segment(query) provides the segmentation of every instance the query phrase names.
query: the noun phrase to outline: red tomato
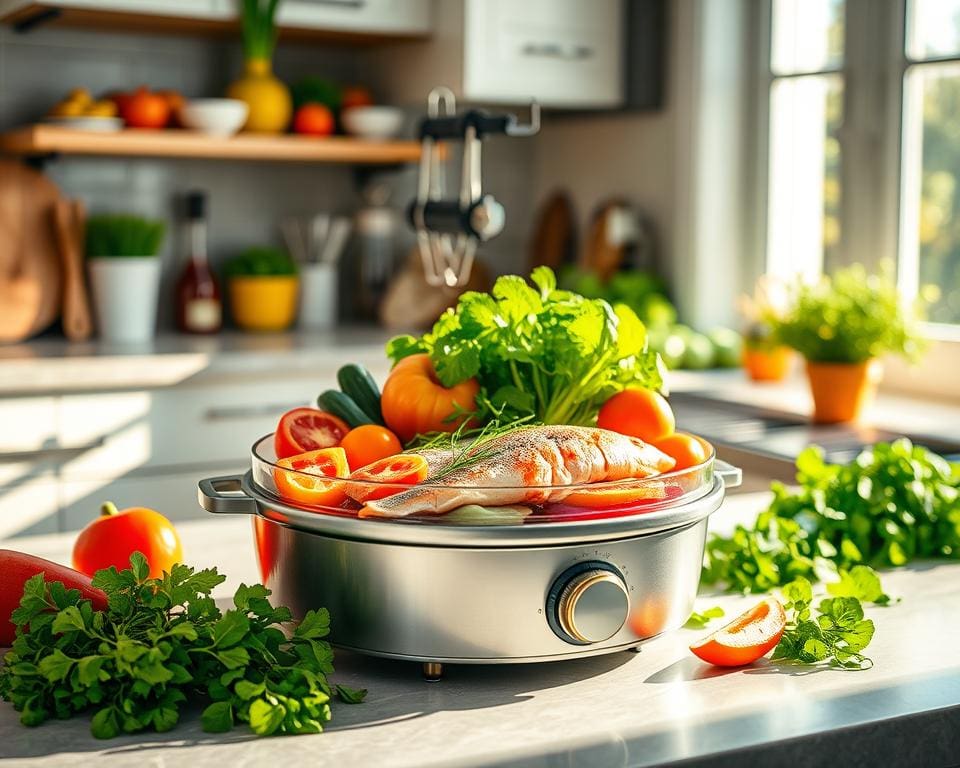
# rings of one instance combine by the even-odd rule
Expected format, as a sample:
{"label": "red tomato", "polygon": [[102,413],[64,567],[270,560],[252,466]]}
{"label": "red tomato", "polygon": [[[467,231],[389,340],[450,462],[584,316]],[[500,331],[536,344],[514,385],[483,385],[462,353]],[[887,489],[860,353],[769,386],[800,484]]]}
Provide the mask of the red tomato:
{"label": "red tomato", "polygon": [[375,103],[373,97],[368,88],[357,86],[351,86],[343,89],[342,93],[340,109],[345,110],[352,107],[363,106],[371,106]]}
{"label": "red tomato", "polygon": [[381,459],[398,454],[402,451],[402,446],[396,435],[390,430],[385,427],[374,424],[368,424],[359,426],[349,431],[343,438],[340,444],[346,453],[349,465],[352,470],[358,469]]}
{"label": "red tomato", "polygon": [[171,112],[170,103],[166,97],[161,94],[150,92],[146,87],[141,87],[131,95],[118,102],[118,107],[127,126],[139,128],[149,128],[156,129],[165,127],[169,123]]}
{"label": "red tomato", "polygon": [[305,506],[328,507],[338,506],[346,498],[342,482],[334,482],[329,478],[347,478],[349,471],[346,454],[341,447],[332,447],[307,452],[279,460],[273,474],[278,493],[282,498]]}
{"label": "red tomato", "polygon": [[754,662],[770,651],[779,643],[786,624],[786,618],[782,605],[774,598],[766,598],[722,628],[709,635],[699,642],[690,646],[690,650],[697,656],[708,663],[720,666],[742,666]]}
{"label": "red tomato", "polygon": [[281,418],[274,436],[274,446],[277,458],[281,459],[310,451],[337,446],[350,429],[343,420],[332,414],[314,408],[302,407],[287,412]]}
{"label": "red tomato", "polygon": [[653,443],[655,447],[676,460],[674,471],[686,469],[701,464],[708,459],[709,452],[708,445],[697,437],[687,433],[677,432]]}
{"label": "red tomato", "polygon": [[[425,458],[418,454],[399,454],[381,459],[354,471],[350,476],[350,480],[372,483],[368,485],[351,484],[347,491],[349,496],[359,502],[384,498],[403,490],[389,485],[412,485],[426,479],[428,472],[428,464]],[[387,487],[374,486],[374,483],[381,484]]]}
{"label": "red tomato", "polygon": [[335,126],[334,116],[328,107],[317,103],[308,103],[300,107],[295,113],[292,126],[295,133],[316,136],[327,136],[333,134]]}
{"label": "red tomato", "polygon": [[655,391],[643,389],[626,389],[607,400],[601,408],[598,415],[598,427],[642,439],[646,442],[652,443],[673,433],[675,426],[675,419],[671,407],[665,398]]}
{"label": "red tomato", "polygon": [[15,627],[10,620],[11,613],[19,606],[27,580],[39,573],[43,573],[46,582],[62,582],[67,589],[79,589],[82,598],[91,600],[94,610],[105,610],[107,606],[106,595],[100,590],[92,587],[90,577],[77,571],[47,560],[20,552],[0,549],[0,647],[9,647],[15,638]]}
{"label": "red tomato", "polygon": [[91,576],[98,570],[114,566],[119,570],[129,567],[130,556],[138,550],[145,556],[149,565],[149,577],[158,578],[176,563],[182,562],[183,556],[180,539],[172,523],[160,513],[148,508],[134,507],[118,511],[114,503],[106,502],[101,506],[101,516],[90,523],[81,531],[74,545],[72,560],[74,569]]}

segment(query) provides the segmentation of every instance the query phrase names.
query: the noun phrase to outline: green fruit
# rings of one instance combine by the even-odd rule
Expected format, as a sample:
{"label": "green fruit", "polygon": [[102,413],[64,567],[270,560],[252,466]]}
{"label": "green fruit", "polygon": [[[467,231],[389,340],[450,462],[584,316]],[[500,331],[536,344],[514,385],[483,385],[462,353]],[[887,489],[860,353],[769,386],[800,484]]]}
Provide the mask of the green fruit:
{"label": "green fruit", "polygon": [[687,343],[683,336],[672,331],[664,340],[661,352],[661,356],[668,369],[675,369],[681,367],[687,348]]}
{"label": "green fruit", "polygon": [[720,327],[709,332],[708,337],[713,344],[716,358],[715,365],[719,367],[731,368],[739,366],[741,362],[743,342],[741,335],[732,329]]}
{"label": "green fruit", "polygon": [[702,370],[710,368],[714,365],[715,355],[713,344],[707,336],[697,333],[693,333],[687,341],[685,354],[683,356],[682,363],[683,367],[694,370]]}

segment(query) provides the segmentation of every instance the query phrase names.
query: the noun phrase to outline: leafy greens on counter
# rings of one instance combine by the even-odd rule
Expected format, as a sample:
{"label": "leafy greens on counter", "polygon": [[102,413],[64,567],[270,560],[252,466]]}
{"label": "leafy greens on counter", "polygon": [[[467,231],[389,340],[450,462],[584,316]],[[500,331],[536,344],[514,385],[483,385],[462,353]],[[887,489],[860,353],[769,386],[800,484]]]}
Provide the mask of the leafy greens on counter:
{"label": "leafy greens on counter", "polygon": [[801,576],[815,582],[839,570],[849,570],[861,563],[877,567],[900,566],[918,557],[960,558],[960,464],[953,464],[927,449],[902,439],[867,448],[849,465],[827,464],[819,447],[807,448],[797,459],[798,490],[774,482],[774,500],[751,527],[739,525],[729,537],[714,535],[707,542],[702,583],[719,584],[732,591],[761,594]]}
{"label": "leafy greens on counter", "polygon": [[[327,610],[309,611],[288,636],[278,626],[292,619],[289,609],[269,604],[270,591],[261,585],[240,585],[233,599],[234,608],[222,613],[209,594],[226,579],[213,568],[197,571],[179,563],[161,578],[150,579],[146,559],[139,551],[130,557],[131,568],[120,571],[113,567],[96,572],[92,584],[107,594],[109,610],[95,613],[89,600],[81,600],[79,590],[67,590],[61,582],[45,583],[42,572],[27,581],[21,603],[12,616],[19,632],[0,669],[0,697],[13,703],[24,725],[35,726],[53,717],[64,718],[95,708],[90,729],[97,739],[145,730],[168,731],[178,723],[180,705],[199,694],[210,702],[201,715],[205,732],[229,731],[236,722],[246,722],[257,735],[320,732],[331,717],[329,702],[333,692],[326,676],[333,672],[333,651],[324,638],[330,630]],[[357,703],[366,693],[338,685],[334,687],[341,701]]]}
{"label": "leafy greens on counter", "polygon": [[468,292],[462,295],[456,308],[443,313],[430,332],[418,338],[408,335],[394,337],[387,345],[387,354],[395,362],[411,354],[428,353],[441,383],[449,387],[475,376],[482,388],[477,402],[486,413],[504,423],[531,416],[536,422],[552,424],[593,425],[598,409],[610,396],[631,385],[655,390],[663,387],[662,369],[657,355],[647,349],[646,329],[631,308],[557,289],[555,274],[547,267],[537,267],[530,276],[535,288],[516,275],[498,277],[491,294]]}

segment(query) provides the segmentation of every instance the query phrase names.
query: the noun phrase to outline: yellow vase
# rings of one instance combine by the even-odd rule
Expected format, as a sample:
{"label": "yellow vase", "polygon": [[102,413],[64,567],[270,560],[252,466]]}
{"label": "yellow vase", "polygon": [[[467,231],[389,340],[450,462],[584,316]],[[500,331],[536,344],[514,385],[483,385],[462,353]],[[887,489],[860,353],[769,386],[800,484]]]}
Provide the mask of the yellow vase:
{"label": "yellow vase", "polygon": [[299,279],[296,275],[285,276],[239,276],[231,278],[229,282],[229,292],[232,315],[236,325],[243,330],[258,332],[273,332],[285,330],[295,320],[299,287]]}
{"label": "yellow vase", "polygon": [[289,126],[292,110],[292,102],[288,88],[272,74],[270,60],[265,58],[255,58],[246,60],[244,76],[228,87],[227,96],[247,102],[249,109],[249,113],[243,131],[267,133],[281,133]]}

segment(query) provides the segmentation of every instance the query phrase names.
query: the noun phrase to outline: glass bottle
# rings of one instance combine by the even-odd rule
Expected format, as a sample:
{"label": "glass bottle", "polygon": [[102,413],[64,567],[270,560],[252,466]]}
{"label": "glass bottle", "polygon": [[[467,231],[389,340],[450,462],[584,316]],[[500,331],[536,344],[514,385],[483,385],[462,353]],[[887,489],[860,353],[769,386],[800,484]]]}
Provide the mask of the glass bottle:
{"label": "glass bottle", "polygon": [[207,248],[206,193],[195,191],[187,195],[187,234],[188,260],[176,285],[177,313],[177,326],[182,333],[205,334],[218,332],[222,325],[222,303],[218,283],[209,266]]}

